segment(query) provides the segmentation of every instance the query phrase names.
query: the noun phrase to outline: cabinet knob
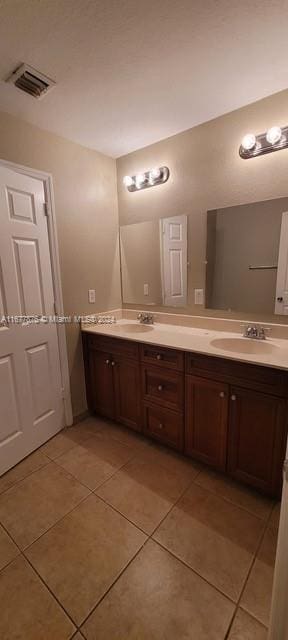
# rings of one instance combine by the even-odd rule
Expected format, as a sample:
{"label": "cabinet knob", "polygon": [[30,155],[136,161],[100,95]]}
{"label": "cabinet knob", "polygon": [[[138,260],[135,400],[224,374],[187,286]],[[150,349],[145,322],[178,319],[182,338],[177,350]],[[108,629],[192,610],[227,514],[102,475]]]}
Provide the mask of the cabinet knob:
{"label": "cabinet knob", "polygon": [[231,395],[231,400],[234,401],[236,401],[236,395],[234,394]]}
{"label": "cabinet knob", "polygon": [[107,358],[105,362],[107,366],[108,365],[110,364],[110,360],[108,359]]}
{"label": "cabinet knob", "polygon": [[162,391],[163,390],[163,386],[161,385],[162,384],[158,385],[158,391]]}
{"label": "cabinet knob", "polygon": [[224,398],[225,396],[225,392],[221,391],[219,394],[220,399],[221,398]]}
{"label": "cabinet knob", "polygon": [[111,364],[112,367],[114,367],[116,363],[114,362],[116,361],[112,361]]}
{"label": "cabinet knob", "polygon": [[159,429],[162,430],[163,428],[163,424],[161,423],[159,423]]}
{"label": "cabinet knob", "polygon": [[157,354],[156,357],[157,360],[161,360],[162,358],[161,354]]}

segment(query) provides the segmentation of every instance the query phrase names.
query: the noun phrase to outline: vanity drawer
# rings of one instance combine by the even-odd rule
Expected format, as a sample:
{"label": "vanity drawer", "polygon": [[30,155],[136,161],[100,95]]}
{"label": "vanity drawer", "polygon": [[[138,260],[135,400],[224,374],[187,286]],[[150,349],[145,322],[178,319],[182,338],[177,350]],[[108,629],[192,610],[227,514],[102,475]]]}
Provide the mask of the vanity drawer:
{"label": "vanity drawer", "polygon": [[127,340],[123,340],[118,338],[112,338],[109,336],[90,334],[87,331],[88,341],[88,347],[100,351],[104,351],[113,355],[117,355],[129,358],[130,359],[139,359],[139,344],[136,342]]}
{"label": "vanity drawer", "polygon": [[143,363],[155,365],[163,367],[180,371],[184,371],[184,353],[178,350],[142,344],[140,348],[140,356]]}
{"label": "vanity drawer", "polygon": [[182,373],[174,371],[169,371],[155,367],[142,367],[142,376],[144,400],[156,403],[176,411],[183,412],[184,385],[184,378]]}
{"label": "vanity drawer", "polygon": [[182,450],[183,446],[183,434],[184,428],[182,415],[176,413],[172,411],[158,407],[152,406],[145,404],[144,409],[144,432],[148,435],[156,439],[173,447],[178,450]]}
{"label": "vanity drawer", "polygon": [[276,396],[287,397],[288,393],[288,377],[286,373],[278,369],[226,359],[213,356],[209,356],[193,353],[186,353],[186,359],[185,364],[186,372],[195,375],[225,382],[229,384],[236,384],[244,388],[248,388],[269,393]]}

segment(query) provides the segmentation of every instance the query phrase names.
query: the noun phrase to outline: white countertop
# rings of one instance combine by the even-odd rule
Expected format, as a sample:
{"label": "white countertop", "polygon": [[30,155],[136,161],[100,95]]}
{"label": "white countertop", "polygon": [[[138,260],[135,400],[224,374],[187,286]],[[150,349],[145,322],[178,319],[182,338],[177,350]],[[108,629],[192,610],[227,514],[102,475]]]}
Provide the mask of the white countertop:
{"label": "white countertop", "polygon": [[[172,348],[239,361],[288,370],[288,339],[268,338],[264,341],[259,341],[241,337],[240,333],[212,330],[169,324],[156,323],[152,325],[140,325],[139,321],[122,319],[113,324],[82,324],[82,331],[102,335]],[[232,350],[226,345],[217,345],[217,340],[232,339]],[[257,351],[252,353],[244,353],[240,351],[242,346],[243,349]]]}

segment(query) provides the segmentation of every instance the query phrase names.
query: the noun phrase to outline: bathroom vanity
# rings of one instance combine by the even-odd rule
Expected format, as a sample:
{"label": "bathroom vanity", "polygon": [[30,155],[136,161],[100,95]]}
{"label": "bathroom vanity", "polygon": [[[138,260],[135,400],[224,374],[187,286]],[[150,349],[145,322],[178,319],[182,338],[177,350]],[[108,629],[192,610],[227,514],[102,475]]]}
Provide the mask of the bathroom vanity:
{"label": "bathroom vanity", "polygon": [[[209,332],[191,333],[165,327],[161,338],[161,331],[156,325],[150,332],[136,323],[130,323],[131,327],[138,327],[129,332],[125,326],[97,327],[87,326],[82,332],[88,405],[91,411],[119,422],[231,476],[271,496],[279,496],[287,432],[288,366],[269,366],[271,356],[267,355],[265,365],[243,360],[243,354],[221,357],[221,349],[215,356],[217,338],[211,339]],[[272,349],[271,342],[263,341],[263,351]],[[176,342],[180,347],[172,348],[174,330]],[[279,357],[283,350],[277,345]],[[246,340],[238,336],[233,341]],[[205,333],[208,346],[205,352]]]}

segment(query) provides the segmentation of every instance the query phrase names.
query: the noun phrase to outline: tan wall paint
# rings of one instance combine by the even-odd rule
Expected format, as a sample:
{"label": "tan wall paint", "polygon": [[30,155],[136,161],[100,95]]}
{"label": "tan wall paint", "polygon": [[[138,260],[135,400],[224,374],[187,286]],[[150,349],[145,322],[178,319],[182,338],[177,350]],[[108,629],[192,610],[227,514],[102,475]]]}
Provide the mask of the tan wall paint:
{"label": "tan wall paint", "polygon": [[[284,197],[288,194],[288,150],[245,161],[240,158],[238,153],[239,145],[243,136],[250,131],[261,133],[274,124],[288,125],[288,91],[286,90],[263,100],[125,156],[117,160],[119,221],[120,225],[157,219],[174,215],[187,214],[189,218],[188,239],[190,261],[189,280],[189,313],[198,314],[227,316],[224,311],[218,312],[205,310],[200,306],[195,306],[193,302],[193,289],[204,287],[205,277],[206,215],[207,210],[273,198]],[[170,168],[171,174],[169,181],[163,185],[137,192],[128,192],[122,184],[123,175],[132,175],[160,165],[166,165]],[[276,316],[263,316],[263,320],[277,320]],[[248,314],[236,314],[236,317],[244,317]],[[286,321],[281,315],[277,321]],[[183,312],[179,309],[170,311]],[[165,307],[157,307],[163,311]]]}
{"label": "tan wall paint", "polygon": [[[155,220],[132,225],[125,225],[120,228],[121,262],[122,286],[122,298],[125,303],[136,304],[162,304],[161,264],[160,257],[160,228],[159,221]],[[148,284],[149,290],[149,294],[144,296],[144,284]]]}
{"label": "tan wall paint", "polygon": [[[0,111],[0,158],[51,173],[53,177],[59,247],[65,314],[91,313],[117,307],[121,304],[119,268],[117,192],[116,187],[116,162],[110,158],[35,127]],[[72,393],[73,413],[77,415],[86,410],[86,400],[79,326],[67,326],[67,341]],[[96,288],[96,305],[88,304],[88,288]]]}

